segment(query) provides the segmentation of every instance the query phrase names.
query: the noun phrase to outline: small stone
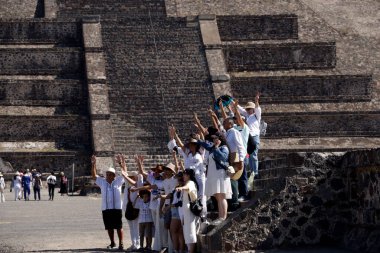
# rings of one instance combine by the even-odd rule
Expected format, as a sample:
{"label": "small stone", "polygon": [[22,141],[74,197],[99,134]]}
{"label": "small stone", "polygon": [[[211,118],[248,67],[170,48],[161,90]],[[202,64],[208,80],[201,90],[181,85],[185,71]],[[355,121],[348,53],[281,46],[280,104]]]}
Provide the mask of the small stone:
{"label": "small stone", "polygon": [[291,223],[289,220],[285,219],[281,221],[281,223],[284,228],[288,228]]}
{"label": "small stone", "polygon": [[342,179],[337,178],[333,178],[330,183],[332,189],[336,191],[340,190],[345,188],[345,185]]}
{"label": "small stone", "polygon": [[292,229],[291,227],[290,234],[293,238],[295,238],[300,236],[300,230],[294,227]]}
{"label": "small stone", "polygon": [[259,216],[258,219],[258,224],[270,224],[271,220],[271,217],[267,216]]}
{"label": "small stone", "polygon": [[310,202],[314,207],[321,206],[323,203],[323,201],[320,197],[314,196],[310,198]]}
{"label": "small stone", "polygon": [[301,217],[297,219],[296,224],[299,226],[301,226],[305,224],[308,220],[306,217]]}

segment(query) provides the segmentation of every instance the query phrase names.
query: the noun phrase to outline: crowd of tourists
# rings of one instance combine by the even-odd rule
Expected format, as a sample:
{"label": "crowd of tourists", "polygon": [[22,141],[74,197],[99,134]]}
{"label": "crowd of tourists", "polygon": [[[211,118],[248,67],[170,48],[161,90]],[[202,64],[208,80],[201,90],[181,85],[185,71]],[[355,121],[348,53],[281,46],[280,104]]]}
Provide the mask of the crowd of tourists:
{"label": "crowd of tourists", "polygon": [[[41,201],[41,190],[44,188],[48,188],[49,194],[49,200],[54,200],[54,194],[57,182],[57,178],[53,171],[46,179],[46,185],[42,179],[42,174],[35,169],[32,168],[31,170],[27,169],[23,172],[18,171],[13,175],[10,186],[10,192],[14,191],[14,200],[16,201],[24,199],[26,201],[30,200],[31,191],[33,190],[34,200],[37,201]],[[68,193],[68,180],[64,173],[65,172],[60,172],[59,175],[60,182],[59,183],[60,188],[59,193],[63,195]],[[0,194],[1,202],[5,202],[5,196],[4,191],[6,186],[3,174],[0,171]]]}
{"label": "crowd of tourists", "polygon": [[[104,224],[111,242],[108,248],[115,248],[124,249],[122,217],[126,218],[130,229],[131,245],[128,250],[138,251],[152,250],[162,252],[167,250],[171,252],[196,252],[197,233],[203,224],[208,224],[207,207],[211,198],[217,204],[218,218],[209,222],[215,226],[221,224],[227,217],[227,210],[232,211],[239,207],[239,202],[248,199],[248,181],[247,172],[249,171],[252,177],[258,177],[258,153],[260,138],[261,109],[259,103],[259,94],[257,94],[254,102],[248,102],[245,107],[240,106],[238,102],[228,97],[218,99],[213,109],[207,110],[214,124],[208,127],[204,127],[195,113],[194,122],[198,131],[189,135],[183,142],[174,126],[168,127],[169,137],[168,147],[173,156],[173,161],[165,165],[158,165],[153,168],[145,169],[144,164],[144,157],[140,155],[135,156],[138,171],[129,171],[123,155],[119,154],[115,158],[121,169],[121,175],[117,176],[116,170],[112,167],[105,171],[105,177],[97,176],[97,158],[92,156],[92,176],[102,193],[102,213]],[[118,247],[115,241],[114,230],[116,230],[119,241]],[[124,196],[122,197],[122,187],[125,182]],[[220,113],[221,117],[216,116]]]}

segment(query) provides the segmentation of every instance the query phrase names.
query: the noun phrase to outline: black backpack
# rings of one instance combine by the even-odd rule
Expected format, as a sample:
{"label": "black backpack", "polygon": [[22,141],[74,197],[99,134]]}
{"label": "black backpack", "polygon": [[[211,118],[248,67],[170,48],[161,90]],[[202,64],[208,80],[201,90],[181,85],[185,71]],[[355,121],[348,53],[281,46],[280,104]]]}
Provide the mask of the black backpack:
{"label": "black backpack", "polygon": [[128,188],[128,202],[126,208],[125,214],[125,218],[128,220],[136,220],[134,219],[138,218],[139,213],[139,209],[134,208],[133,204],[130,199],[130,188]]}

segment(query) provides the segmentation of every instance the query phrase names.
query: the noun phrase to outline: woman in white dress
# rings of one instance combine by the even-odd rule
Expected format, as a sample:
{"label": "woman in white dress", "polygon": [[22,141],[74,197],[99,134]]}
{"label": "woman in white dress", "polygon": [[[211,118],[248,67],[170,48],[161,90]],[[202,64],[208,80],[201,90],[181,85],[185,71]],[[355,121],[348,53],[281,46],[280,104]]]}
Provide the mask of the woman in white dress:
{"label": "woman in white dress", "polygon": [[18,173],[17,171],[13,179],[13,185],[15,197],[14,200],[17,201],[15,200],[20,200],[21,196],[20,198],[21,188],[21,179],[19,171]]}
{"label": "woman in white dress", "polygon": [[183,214],[183,218],[182,222],[183,226],[183,231],[185,242],[187,245],[189,253],[194,253],[195,251],[197,239],[196,230],[196,216],[191,212],[190,207],[190,202],[197,200],[197,190],[198,186],[196,181],[194,171],[190,169],[186,169],[183,174],[184,185],[175,189],[182,192],[182,205],[181,209]]}
{"label": "woman in white dress", "polygon": [[229,150],[222,135],[218,133],[210,137],[213,141],[213,145],[205,142],[199,141],[202,147],[204,147],[209,153],[206,163],[208,166],[205,193],[207,197],[213,196],[216,198],[218,205],[219,218],[213,222],[214,226],[219,224],[226,219],[227,215],[227,203],[226,199],[230,199],[232,196],[232,190],[230,181],[230,177],[227,175],[228,161]]}
{"label": "woman in white dress", "polygon": [[[201,201],[203,206],[203,211],[202,209],[201,217],[205,217],[207,213],[207,203],[206,205],[207,199],[205,194],[206,174],[205,176],[206,169],[204,165],[204,157],[200,150],[200,146],[197,139],[193,138],[195,135],[191,136],[187,144],[185,146],[182,142],[176,132],[176,130],[174,127],[170,127],[169,131],[171,140],[169,143],[168,147],[177,147],[178,153],[183,157],[184,161],[184,169],[192,169],[194,172],[196,181],[199,187],[198,192],[198,197]],[[179,149],[177,146],[178,143]]]}

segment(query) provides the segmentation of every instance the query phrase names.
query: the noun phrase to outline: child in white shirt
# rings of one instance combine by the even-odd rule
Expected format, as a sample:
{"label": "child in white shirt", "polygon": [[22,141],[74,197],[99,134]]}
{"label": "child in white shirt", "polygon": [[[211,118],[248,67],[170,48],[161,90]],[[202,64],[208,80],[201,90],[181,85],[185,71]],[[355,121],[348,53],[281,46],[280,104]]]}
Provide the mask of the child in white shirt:
{"label": "child in white shirt", "polygon": [[135,208],[140,209],[138,219],[139,225],[140,247],[141,248],[143,248],[144,240],[144,235],[146,239],[146,249],[151,250],[152,242],[152,236],[153,220],[151,210],[149,207],[150,205],[150,192],[146,190],[143,190],[139,192],[139,198],[137,198],[135,204]]}

